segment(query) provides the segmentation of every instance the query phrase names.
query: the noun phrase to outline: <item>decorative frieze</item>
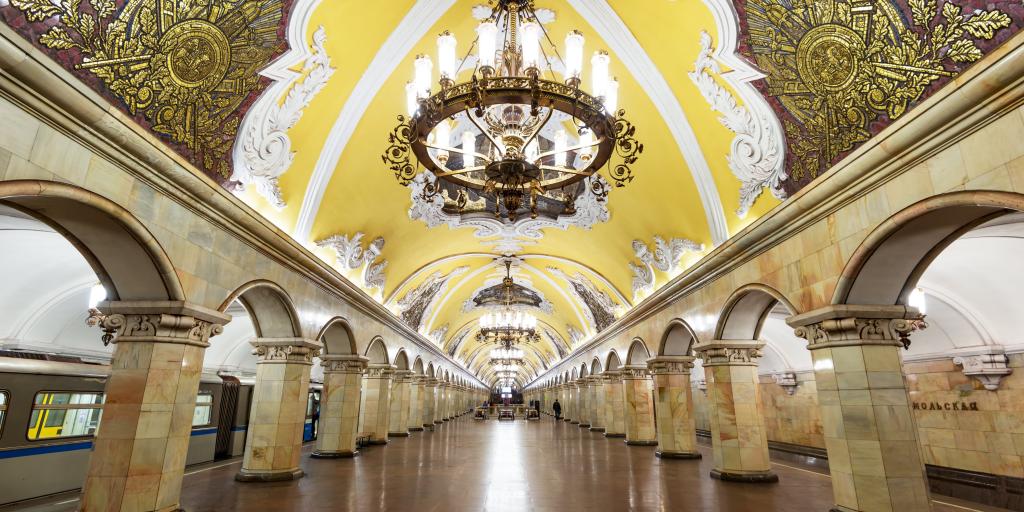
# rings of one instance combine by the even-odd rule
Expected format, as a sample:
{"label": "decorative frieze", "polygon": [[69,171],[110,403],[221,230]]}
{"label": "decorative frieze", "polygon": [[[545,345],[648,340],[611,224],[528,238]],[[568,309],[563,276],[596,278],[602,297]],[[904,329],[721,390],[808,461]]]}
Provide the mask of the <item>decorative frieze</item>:
{"label": "decorative frieze", "polygon": [[629,265],[633,273],[632,290],[636,298],[642,293],[652,291],[655,284],[654,269],[668,274],[677,268],[685,252],[689,251],[698,252],[704,250],[704,245],[691,240],[680,238],[671,238],[667,241],[660,236],[654,236],[654,247],[653,251],[645,242],[633,239],[632,246],[636,257],[640,260],[641,265],[630,261]]}
{"label": "decorative frieze", "polygon": [[677,374],[688,375],[694,366],[695,357],[689,356],[661,356],[647,360],[647,366],[649,371],[652,375],[669,374]]}
{"label": "decorative frieze", "polygon": [[386,364],[371,364],[367,366],[364,374],[366,378],[373,379],[381,379],[390,378],[394,375],[396,368],[394,365]]}
{"label": "decorative frieze", "polygon": [[89,325],[99,325],[103,330],[103,344],[114,343],[146,342],[177,343],[205,347],[209,347],[209,339],[223,331],[223,325],[230,321],[230,316],[206,308],[177,301],[148,301],[144,302],[104,302],[98,305],[102,313],[90,316]]}
{"label": "decorative frieze", "polygon": [[647,379],[650,375],[647,366],[639,365],[627,365],[622,367],[621,372],[621,376],[623,380],[628,380]]}
{"label": "decorative frieze", "polygon": [[987,351],[979,354],[959,356],[953,358],[953,363],[962,367],[964,375],[978,379],[987,390],[994,391],[998,390],[1001,379],[1013,372],[1008,366],[1008,359],[1001,347],[989,347]]}
{"label": "decorative frieze", "polygon": [[791,371],[785,371],[773,374],[772,377],[776,384],[783,388],[786,393],[791,396],[794,394],[798,386],[798,382],[795,373]]}
{"label": "decorative frieze", "polygon": [[704,367],[729,365],[738,366],[757,366],[757,361],[762,355],[761,350],[765,343],[758,340],[712,340],[714,341],[697,345],[693,348],[702,360]]}
{"label": "decorative frieze", "polygon": [[258,338],[249,342],[254,348],[252,353],[258,357],[257,364],[280,363],[311,365],[314,357],[318,357],[323,345],[317,341],[300,338]]}
{"label": "decorative frieze", "polygon": [[383,272],[387,265],[387,260],[378,260],[386,240],[382,237],[375,238],[363,249],[362,242],[365,235],[361,232],[357,232],[351,238],[346,235],[335,235],[317,242],[317,246],[332,249],[336,252],[337,263],[344,271],[355,270],[362,268],[361,276],[363,286],[371,290],[376,289],[383,290],[385,285],[385,277]]}
{"label": "decorative frieze", "polygon": [[351,355],[336,356],[326,355],[322,357],[321,365],[325,374],[330,373],[362,374],[366,367],[369,359],[363,356]]}
{"label": "decorative frieze", "polygon": [[890,345],[908,348],[910,344],[909,335],[913,332],[927,327],[922,315],[915,309],[902,306],[881,306],[833,305],[787,319],[787,323],[795,329],[795,335],[808,340],[808,349],[813,350],[823,348],[866,345]]}

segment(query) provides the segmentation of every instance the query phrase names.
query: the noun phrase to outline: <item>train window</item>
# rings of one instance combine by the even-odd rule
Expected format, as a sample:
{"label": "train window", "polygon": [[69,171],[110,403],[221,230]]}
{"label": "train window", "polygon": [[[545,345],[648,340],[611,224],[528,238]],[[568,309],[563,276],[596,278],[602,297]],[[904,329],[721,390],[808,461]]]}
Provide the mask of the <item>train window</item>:
{"label": "train window", "polygon": [[83,392],[41,392],[36,394],[27,434],[28,440],[34,440],[95,435],[100,421],[104,397],[103,393]]}
{"label": "train window", "polygon": [[205,392],[200,392],[197,396],[196,406],[194,410],[192,425],[194,427],[203,426],[211,424],[212,420],[213,397],[211,393]]}

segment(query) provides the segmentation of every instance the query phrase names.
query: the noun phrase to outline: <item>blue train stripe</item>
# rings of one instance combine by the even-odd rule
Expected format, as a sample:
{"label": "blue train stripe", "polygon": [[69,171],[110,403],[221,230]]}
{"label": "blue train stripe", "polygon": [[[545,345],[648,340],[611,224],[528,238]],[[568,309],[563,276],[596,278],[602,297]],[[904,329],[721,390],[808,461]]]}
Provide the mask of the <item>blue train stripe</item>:
{"label": "blue train stripe", "polygon": [[236,432],[245,431],[247,430],[247,425],[242,425],[244,426],[233,426],[231,429],[232,432]]}
{"label": "blue train stripe", "polygon": [[62,452],[91,449],[93,444],[92,441],[87,441],[83,442],[33,447],[0,451],[0,459],[3,459]]}
{"label": "blue train stripe", "polygon": [[204,435],[215,434],[217,430],[216,426],[211,428],[201,429],[193,429],[191,432],[191,436],[200,436]]}

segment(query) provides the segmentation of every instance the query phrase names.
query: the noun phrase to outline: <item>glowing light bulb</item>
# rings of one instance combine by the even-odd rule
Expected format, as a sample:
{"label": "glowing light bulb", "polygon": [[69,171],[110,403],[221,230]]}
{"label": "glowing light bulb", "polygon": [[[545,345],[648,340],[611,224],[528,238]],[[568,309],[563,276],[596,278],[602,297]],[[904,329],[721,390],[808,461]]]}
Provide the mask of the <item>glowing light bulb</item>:
{"label": "glowing light bulb", "polygon": [[602,50],[595,53],[591,59],[592,71],[591,70],[592,86],[591,95],[599,97],[604,96],[609,79],[609,68],[610,58],[607,52]]}
{"label": "glowing light bulb", "polygon": [[[450,147],[450,126],[446,120],[437,125],[434,131],[434,144],[441,147]],[[437,160],[444,164],[447,163],[449,156],[449,152],[445,150],[437,150]]]}
{"label": "glowing light bulb", "polygon": [[438,68],[442,79],[454,79],[456,71],[456,47],[457,43],[456,38],[447,30],[437,37],[438,56]]}
{"label": "glowing light bulb", "polygon": [[429,56],[421,54],[417,56],[414,62],[414,81],[416,85],[417,97],[422,98],[430,97],[431,83],[431,78],[433,65]]}
{"label": "glowing light bulb", "polygon": [[579,135],[580,146],[582,146],[579,152],[580,158],[585,162],[589,162],[592,156],[592,146],[594,142],[593,135],[593,131],[587,130]]}
{"label": "glowing light bulb", "polygon": [[464,168],[468,168],[475,165],[475,158],[473,154],[476,150],[476,138],[474,133],[470,131],[465,131],[462,135],[462,148],[464,152],[463,154]]}
{"label": "glowing light bulb", "polygon": [[579,77],[582,71],[583,49],[585,40],[581,32],[574,30],[567,35],[565,41],[565,73],[567,79]]}
{"label": "glowing light bulb", "polygon": [[554,155],[554,162],[556,166],[562,167],[566,166],[567,156],[567,134],[565,130],[559,129],[554,136],[554,144],[556,153]]}
{"label": "glowing light bulb", "polygon": [[479,65],[482,66],[494,67],[495,65],[497,38],[498,29],[496,23],[492,20],[485,20],[479,24],[477,29],[478,39],[478,51]]}
{"label": "glowing light bulb", "polygon": [[607,82],[603,100],[604,105],[607,113],[614,116],[616,114],[618,98],[619,82],[614,77]]}
{"label": "glowing light bulb", "polygon": [[925,292],[920,288],[915,288],[910,294],[908,298],[908,305],[917,309],[922,314],[926,314],[927,310],[927,304]]}
{"label": "glowing light bulb", "polygon": [[418,112],[419,108],[417,89],[415,82],[411,81],[406,84],[406,98],[407,110],[410,117],[414,116]]}
{"label": "glowing light bulb", "polygon": [[523,66],[527,68],[538,68],[540,65],[540,43],[542,31],[540,25],[534,21],[530,21],[525,23],[521,26]]}

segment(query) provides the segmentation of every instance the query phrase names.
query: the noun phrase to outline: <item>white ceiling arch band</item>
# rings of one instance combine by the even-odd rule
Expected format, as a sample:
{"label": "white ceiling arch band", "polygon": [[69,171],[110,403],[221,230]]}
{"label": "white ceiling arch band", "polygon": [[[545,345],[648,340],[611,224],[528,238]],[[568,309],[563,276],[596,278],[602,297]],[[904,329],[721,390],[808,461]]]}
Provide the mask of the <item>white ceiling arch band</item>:
{"label": "white ceiling arch band", "polygon": [[683,109],[671,88],[654,63],[618,15],[605,0],[567,0],[570,5],[594,28],[619,58],[649,97],[663,117],[679,147],[690,170],[702,201],[714,245],[719,245],[729,237],[728,228],[721,200],[710,169]]}
{"label": "white ceiling arch band", "polygon": [[427,32],[453,4],[456,0],[418,0],[383,44],[346,101],[332,128],[318,159],[306,190],[293,234],[294,238],[301,243],[307,243],[317,214],[328,185],[344,149],[371,102],[398,65]]}

